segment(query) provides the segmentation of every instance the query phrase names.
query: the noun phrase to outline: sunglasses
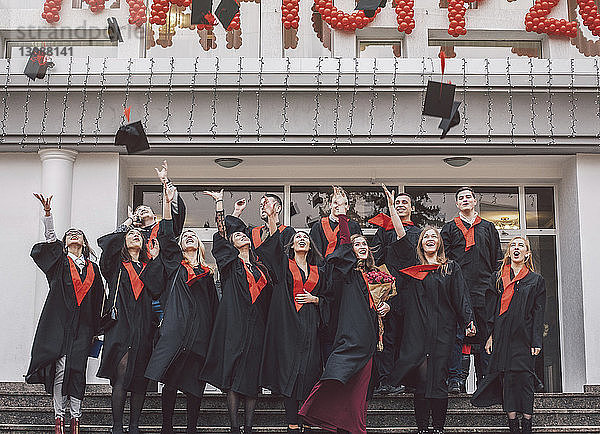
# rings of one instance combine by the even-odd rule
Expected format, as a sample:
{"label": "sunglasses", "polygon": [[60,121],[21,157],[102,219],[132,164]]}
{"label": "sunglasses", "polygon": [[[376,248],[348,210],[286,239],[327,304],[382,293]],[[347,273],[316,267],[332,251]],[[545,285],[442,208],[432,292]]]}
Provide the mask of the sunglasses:
{"label": "sunglasses", "polygon": [[73,229],[66,231],[65,235],[66,237],[75,236],[83,236],[83,232],[80,230]]}

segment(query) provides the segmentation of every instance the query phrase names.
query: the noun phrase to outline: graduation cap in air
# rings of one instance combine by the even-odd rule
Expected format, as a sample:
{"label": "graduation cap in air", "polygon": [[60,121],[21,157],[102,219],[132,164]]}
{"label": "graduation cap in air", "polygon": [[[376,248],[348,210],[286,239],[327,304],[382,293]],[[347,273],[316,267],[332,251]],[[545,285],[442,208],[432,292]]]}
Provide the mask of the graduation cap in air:
{"label": "graduation cap in air", "polygon": [[129,154],[135,154],[141,152],[150,148],[145,132],[142,125],[141,121],[137,121],[120,127],[115,137],[115,145],[122,145],[126,146],[127,152]]}
{"label": "graduation cap in air", "polygon": [[200,24],[208,25],[210,24],[214,24],[207,19],[212,12],[212,0],[193,0],[191,7],[192,12],[191,15],[191,24],[195,25]]}
{"label": "graduation cap in air", "polygon": [[123,40],[119,26],[115,17],[109,17],[107,20],[108,24],[108,28],[107,30],[109,38],[111,42],[123,42]]}
{"label": "graduation cap in air", "polygon": [[376,10],[380,7],[384,8],[388,0],[359,0],[358,4],[356,5],[355,10],[360,10],[364,11],[366,17],[374,17]]}
{"label": "graduation cap in air", "polygon": [[43,54],[38,48],[34,48],[29,58],[23,73],[32,80],[44,78],[48,69],[54,67],[54,63],[50,61],[48,57]]}
{"label": "graduation cap in air", "polygon": [[290,205],[290,217],[292,217],[300,213],[300,212],[297,205],[293,202],[291,202]]}
{"label": "graduation cap in air", "polygon": [[238,13],[240,8],[239,3],[235,0],[221,0],[215,11],[215,15],[218,19],[226,30],[237,13]]}
{"label": "graduation cap in air", "polygon": [[451,111],[451,114],[449,118],[443,118],[438,126],[442,131],[441,140],[445,137],[450,129],[460,123],[460,115],[458,110],[461,104],[461,102],[454,101]]}
{"label": "graduation cap in air", "polygon": [[451,118],[455,92],[455,85],[447,83],[433,81],[429,80],[426,92],[425,101],[423,109],[423,115],[447,119]]}
{"label": "graduation cap in air", "polygon": [[374,225],[381,227],[385,230],[389,230],[394,229],[394,225],[393,225],[391,217],[385,214],[381,213],[379,213],[379,214],[375,216],[368,220],[368,222]]}

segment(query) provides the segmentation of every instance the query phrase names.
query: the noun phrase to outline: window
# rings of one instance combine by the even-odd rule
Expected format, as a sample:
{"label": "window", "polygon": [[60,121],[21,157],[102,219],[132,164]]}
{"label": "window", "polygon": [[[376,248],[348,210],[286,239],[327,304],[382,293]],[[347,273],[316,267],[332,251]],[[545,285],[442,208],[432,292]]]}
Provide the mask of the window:
{"label": "window", "polygon": [[554,191],[552,187],[525,187],[525,204],[527,228],[532,229],[555,229],[554,211]]}

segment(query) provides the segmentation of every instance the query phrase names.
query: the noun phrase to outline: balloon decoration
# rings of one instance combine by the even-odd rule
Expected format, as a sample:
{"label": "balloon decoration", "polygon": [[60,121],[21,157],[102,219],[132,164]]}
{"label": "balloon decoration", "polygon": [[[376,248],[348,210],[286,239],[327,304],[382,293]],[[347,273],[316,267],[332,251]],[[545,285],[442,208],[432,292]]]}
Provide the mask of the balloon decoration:
{"label": "balloon decoration", "polygon": [[463,35],[467,33],[465,26],[465,14],[466,8],[463,0],[448,0],[448,15],[449,25],[448,32],[450,36],[457,37]]}
{"label": "balloon decoration", "polygon": [[89,5],[90,10],[94,13],[102,12],[105,8],[105,6],[106,0],[84,0],[85,3]]}
{"label": "balloon decoration", "polygon": [[149,20],[151,24],[164,25],[166,24],[166,18],[169,11],[170,5],[170,0],[153,0],[153,3],[151,7],[151,12]]}
{"label": "balloon decoration", "polygon": [[140,28],[146,21],[146,7],[143,0],[127,0],[129,8],[129,18],[128,20],[129,24],[134,25]]}
{"label": "balloon decoration", "polygon": [[[564,19],[546,18],[551,11],[559,2],[559,0],[536,0],[535,4],[529,10],[525,19],[526,30],[530,32],[535,32],[539,34],[545,33],[551,36],[561,36],[576,37],[578,29],[576,21],[568,21]],[[578,4],[584,3],[588,6],[588,0],[578,0]],[[597,15],[595,3],[591,0],[594,8],[594,13]],[[600,19],[598,19],[598,24],[600,27]],[[582,9],[582,16],[585,17]]]}
{"label": "balloon decoration", "polygon": [[229,25],[226,30],[229,31],[236,30],[240,30],[241,27],[240,14],[238,11],[236,14]]}
{"label": "balloon decoration", "polygon": [[59,14],[61,7],[62,0],[45,0],[42,14],[42,18],[48,22],[49,24],[58,22],[60,18]]}
{"label": "balloon decoration", "polygon": [[332,0],[315,0],[315,6],[325,22],[330,26],[338,30],[351,31],[363,28],[373,21],[374,19],[381,10],[381,8],[377,8],[377,9],[372,17],[367,17],[362,9],[349,14],[339,10],[334,6]]}
{"label": "balloon decoration", "polygon": [[579,12],[583,20],[583,22],[586,26],[592,33],[595,36],[600,36],[600,15],[598,12],[597,6],[594,0],[576,0],[579,7]]}
{"label": "balloon decoration", "polygon": [[171,0],[171,3],[178,6],[187,8],[187,7],[191,6],[192,1],[190,0]]}
{"label": "balloon decoration", "polygon": [[415,27],[414,12],[414,0],[394,0],[394,6],[397,17],[398,29],[399,32],[403,32],[408,35],[413,31]]}
{"label": "balloon decoration", "polygon": [[289,29],[291,28],[298,29],[299,17],[299,0],[282,0],[282,22],[285,29]]}

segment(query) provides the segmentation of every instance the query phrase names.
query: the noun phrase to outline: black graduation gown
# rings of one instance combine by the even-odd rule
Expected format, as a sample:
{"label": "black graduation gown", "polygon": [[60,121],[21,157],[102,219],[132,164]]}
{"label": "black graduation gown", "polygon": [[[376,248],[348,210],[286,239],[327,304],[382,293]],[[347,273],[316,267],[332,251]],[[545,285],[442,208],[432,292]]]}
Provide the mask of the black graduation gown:
{"label": "black graduation gown", "polygon": [[[310,236],[313,241],[315,246],[324,258],[328,245],[328,241],[325,235],[320,218],[318,221],[313,224],[310,230]],[[352,220],[348,220],[348,225],[350,236],[357,234],[362,234],[362,231],[358,223]],[[340,222],[335,222],[329,219],[330,227],[334,232],[339,223]],[[340,235],[339,230],[337,234],[336,248],[340,247]]]}
{"label": "black graduation gown", "polygon": [[[96,264],[92,263],[95,277],[92,285],[78,307],[68,257],[64,252],[62,241],[53,241],[35,244],[30,254],[36,264],[45,273],[49,286],[49,291],[38,324],[32,348],[30,365],[24,380],[30,384],[44,384],[47,392],[52,394],[55,374],[55,362],[66,354],[65,372],[62,387],[62,396],[71,396],[82,400],[85,390],[87,361],[93,338],[98,329],[104,291],[100,270]],[[87,263],[80,280],[85,281]]]}
{"label": "black graduation gown", "polygon": [[[535,357],[531,355],[531,348],[542,348],[546,294],[545,281],[541,275],[531,271],[524,277],[515,283],[513,295],[507,311],[500,315],[500,298],[497,304],[493,321],[489,326],[492,330],[492,353],[489,364],[488,372],[472,398],[473,405],[481,407],[503,403],[503,389],[501,381],[502,374],[512,371],[529,372],[533,377],[535,373]],[[503,286],[501,282],[499,291],[503,291]],[[511,269],[511,278],[515,277]]]}
{"label": "black graduation gown", "polygon": [[[100,366],[97,376],[110,379],[112,384],[116,378],[118,364],[128,352],[128,362],[124,385],[125,389],[139,393],[145,391],[146,384],[144,374],[152,349],[152,345],[155,328],[153,324],[152,297],[145,285],[136,301],[128,272],[121,260],[120,254],[124,243],[126,232],[122,230],[106,235],[98,239],[98,244],[102,250],[100,261],[100,269],[109,286],[108,304],[113,302],[119,281],[118,293],[116,302],[117,312],[117,322],[105,332],[105,337]],[[138,274],[142,271],[138,268]]]}
{"label": "black graduation gown", "polygon": [[[231,234],[235,232],[244,232],[251,240],[252,248],[255,252],[257,248],[252,235],[253,227],[249,227],[239,218],[232,215],[226,215],[225,220],[227,229],[227,233]],[[281,231],[281,241],[283,246],[287,246],[291,241],[296,233],[295,229],[290,226],[285,226]],[[265,231],[269,232],[268,227],[264,225],[260,227],[261,237]]]}
{"label": "black graduation gown", "polygon": [[[217,293],[212,272],[194,281],[191,286],[187,284],[188,274],[186,267],[182,265],[183,254],[172,233],[159,237],[160,255],[148,264],[141,276],[143,282],[155,299],[160,297],[164,311],[164,315],[158,331],[159,336],[148,364],[145,375],[149,379],[161,382],[176,389],[201,397],[204,390],[204,384],[199,377],[205,360],[218,303]],[[193,270],[198,276],[204,272],[198,267]]]}
{"label": "black graduation gown", "polygon": [[205,364],[201,375],[201,379],[224,391],[230,390],[246,396],[257,396],[259,392],[259,377],[265,330],[272,289],[271,283],[267,283],[256,300],[252,303],[246,272],[238,250],[218,233],[214,234],[212,252],[219,269],[222,292],[222,296],[218,307]]}
{"label": "black graduation gown", "polygon": [[[457,321],[463,330],[474,318],[463,276],[459,264],[449,260],[447,267],[447,273],[443,274],[440,269],[430,272],[422,281],[402,273],[400,285],[404,287],[405,318],[403,335],[398,358],[390,377],[391,384],[401,384],[416,386],[416,369],[427,360],[427,368],[425,394],[426,398],[447,398],[448,357],[455,340]],[[396,251],[400,261],[402,257],[402,251]],[[398,248],[398,243],[394,243],[393,247]]]}
{"label": "black graduation gown", "polygon": [[[360,271],[355,269],[357,260],[352,248],[352,244],[345,244],[339,246],[328,258],[328,262],[333,266],[334,272],[342,282],[341,289],[336,295],[336,302],[339,306],[339,313],[333,349],[326,363],[321,380],[336,380],[345,384],[368,363],[375,353],[378,341],[378,318],[376,310],[370,306],[370,295],[365,281]],[[369,388],[368,398],[372,391],[372,383]]]}
{"label": "black graduation gown", "polygon": [[152,225],[140,228],[144,239],[144,242],[147,243],[152,235],[152,231],[157,224],[159,224],[158,235],[164,234],[167,229],[167,224],[175,237],[178,237],[182,232],[186,216],[186,206],[180,194],[177,194],[177,204],[171,203],[171,209],[172,219],[168,221],[164,219]]}
{"label": "black graduation gown", "polygon": [[[273,292],[266,330],[262,364],[261,385],[275,393],[301,401],[305,400],[322,374],[322,363],[319,338],[319,327],[327,321],[329,306],[331,299],[325,266],[319,267],[319,281],[310,294],[320,297],[319,305],[311,303],[303,305],[299,311],[296,310],[293,295],[294,280],[289,267],[289,261],[282,244],[282,234],[276,232],[261,244],[258,250],[261,259],[268,267],[274,281]],[[300,269],[303,282],[309,277]]]}

